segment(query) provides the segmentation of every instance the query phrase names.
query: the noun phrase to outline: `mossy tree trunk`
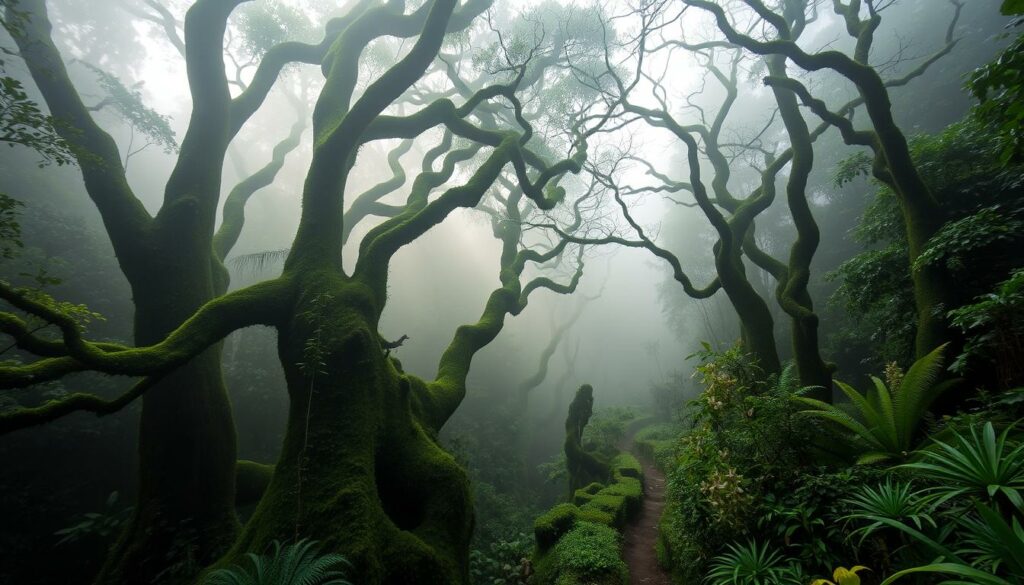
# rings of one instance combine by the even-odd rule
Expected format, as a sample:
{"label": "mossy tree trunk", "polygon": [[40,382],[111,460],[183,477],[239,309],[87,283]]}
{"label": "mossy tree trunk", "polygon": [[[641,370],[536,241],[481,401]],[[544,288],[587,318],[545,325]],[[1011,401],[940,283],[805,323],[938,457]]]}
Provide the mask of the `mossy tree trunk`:
{"label": "mossy tree trunk", "polygon": [[[524,247],[520,208],[550,210],[566,195],[556,182],[566,173],[578,173],[586,156],[585,134],[573,127],[572,157],[549,164],[525,146],[534,132],[515,93],[522,73],[510,84],[485,87],[459,108],[443,97],[408,117],[382,115],[428,70],[448,30],[463,28],[490,3],[470,1],[455,13],[456,0],[432,0],[406,15],[396,4],[360,5],[336,27],[337,35],[322,55],[328,76],[313,114],[314,150],[304,189],[301,222],[281,277],[201,303],[224,285],[222,268],[213,250],[212,216],[194,211],[206,209],[199,187],[219,169],[224,152],[187,173],[179,165],[168,187],[168,199],[159,216],[144,226],[146,258],[167,262],[159,277],[135,285],[167,286],[165,279],[180,277],[191,292],[180,300],[181,314],[166,309],[158,323],[140,328],[140,341],[183,318],[189,302],[203,305],[155,346],[134,349],[86,343],[72,323],[0,286],[0,293],[23,309],[62,326],[64,343],[44,344],[6,313],[1,321],[25,347],[45,350],[37,363],[0,369],[0,388],[58,377],[86,369],[122,375],[174,376],[174,368],[204,361],[230,331],[253,324],[276,326],[291,404],[285,442],[278,464],[255,513],[218,565],[233,563],[245,552],[262,552],[270,541],[311,538],[350,558],[356,569],[351,577],[361,583],[466,583],[468,576],[468,546],[473,520],[466,475],[435,441],[438,432],[462,401],[473,356],[499,334],[507,316],[521,313],[536,290],[573,293],[582,275],[582,246],[573,278],[562,284],[542,275],[521,283],[525,268],[561,259],[569,242],[539,247]],[[476,207],[510,166],[516,189],[497,199],[506,206],[491,224],[502,244],[498,287],[492,292],[478,321],[459,327],[440,361],[436,378],[428,382],[403,373],[383,348],[377,328],[387,297],[389,262],[394,255],[458,209]],[[440,171],[425,169],[416,179],[404,206],[363,238],[352,274],[342,267],[345,186],[359,148],[371,140],[415,137],[439,125],[471,144],[447,153]],[[81,409],[107,415],[156,387],[145,381],[113,402],[82,394],[4,416],[0,430],[38,424]],[[410,51],[354,99],[360,54],[373,39],[384,35],[412,37],[420,33]],[[498,96],[513,105],[516,127],[499,130],[478,127],[468,119],[477,107]],[[490,149],[466,182],[432,195],[484,146]],[[237,132],[236,117],[228,115],[229,124],[204,126],[207,142]],[[182,256],[151,254],[159,242],[166,245],[184,233]],[[224,482],[233,482],[234,458],[214,449],[218,469],[230,460]],[[149,403],[171,409],[173,395],[159,392]],[[156,320],[159,304],[140,304],[140,313]],[[194,482],[180,477],[177,484],[205,490],[206,475]],[[137,577],[116,563],[105,575]],[[253,106],[244,93],[232,102],[248,113]],[[215,504],[230,502],[233,491],[217,490]],[[181,156],[204,152],[185,139]],[[144,445],[143,454],[150,459],[165,451]],[[230,10],[215,2],[199,3],[208,10]],[[163,430],[174,411],[156,420]],[[206,70],[223,78],[220,63]],[[193,8],[190,19],[205,15]],[[125,551],[118,559],[138,558]],[[233,515],[223,520],[233,530]]]}
{"label": "mossy tree trunk", "polygon": [[[579,172],[580,160],[568,159],[542,169],[535,183],[516,165],[524,159],[525,134],[471,126],[463,118],[490,96],[501,96],[517,104],[514,85],[485,88],[459,109],[443,98],[409,118],[382,117],[382,111],[418,80],[433,60],[453,17],[454,0],[440,0],[424,5],[430,10],[414,48],[351,103],[359,52],[346,49],[365,46],[367,30],[381,36],[403,18],[369,12],[341,34],[328,59],[334,62],[313,115],[316,145],[303,194],[303,215],[282,276],[295,294],[279,325],[279,353],[289,388],[290,410],[283,451],[265,495],[222,566],[277,539],[304,537],[320,541],[326,549],[341,552],[354,564],[353,576],[364,584],[465,583],[468,579],[468,555],[473,519],[468,481],[462,468],[437,444],[437,433],[462,401],[473,356],[499,333],[506,317],[523,311],[533,290],[574,291],[581,275],[581,267],[567,285],[540,277],[521,285],[520,278],[527,264],[547,262],[563,254],[565,243],[543,252],[521,248],[520,204],[528,198],[538,208],[549,209],[556,203],[543,193],[546,183],[566,172]],[[511,162],[519,181],[504,197],[505,212],[493,218],[494,235],[502,242],[500,285],[491,295],[478,322],[460,327],[440,360],[436,379],[428,382],[404,373],[383,348],[377,326],[387,299],[388,266],[393,255],[458,209],[477,206]],[[358,258],[350,275],[341,264],[341,244],[364,213],[343,214],[345,187],[352,164],[338,165],[337,160],[353,161],[358,148],[370,139],[409,138],[439,124],[448,128],[439,148],[430,150],[403,206],[394,207],[360,242]],[[492,149],[465,184],[450,186],[435,198],[430,194],[451,179],[457,164],[470,160],[485,145]],[[473,140],[470,145],[453,151],[451,133]],[[363,201],[371,202],[380,196],[376,188]],[[430,170],[443,153],[441,170]]]}
{"label": "mossy tree trunk", "polygon": [[576,491],[592,483],[607,483],[611,475],[611,468],[608,462],[589,452],[583,446],[583,433],[593,413],[593,388],[588,384],[584,384],[577,391],[569,406],[565,426],[564,450],[569,478],[569,495],[570,501]]}
{"label": "mossy tree trunk", "polygon": [[[272,181],[281,165],[271,163],[236,189],[247,194],[229,201],[221,241],[215,254],[212,242],[224,154],[231,137],[262,100],[269,88],[250,91],[242,107],[231,102],[223,67],[223,38],[227,16],[238,2],[197,1],[186,16],[185,35],[189,50],[187,64],[194,109],[176,164],[166,187],[163,205],[155,218],[149,215],[127,185],[118,149],[111,137],[96,124],[78,94],[51,39],[51,26],[44,0],[6,0],[9,20],[19,24],[11,30],[31,73],[53,115],[64,123],[59,127],[77,155],[88,193],[99,209],[123,271],[133,291],[135,343],[142,347],[160,342],[210,300],[227,291],[227,274],[220,262],[233,245],[244,220],[242,210],[249,195]],[[162,378],[144,396],[140,425],[139,479],[135,513],[105,563],[99,582],[181,582],[218,557],[230,545],[239,527],[234,511],[236,438],[220,365],[221,345],[215,344],[176,371]],[[287,148],[275,150],[275,161],[297,145],[297,134]]]}
{"label": "mossy tree trunk", "polygon": [[291,317],[279,327],[279,351],[289,388],[290,410],[283,449],[269,487],[234,548],[237,552],[262,550],[272,540],[308,537],[318,540],[325,549],[344,551],[361,583],[463,583],[467,580],[469,542],[473,521],[468,480],[454,459],[440,448],[433,430],[423,425],[415,414],[413,388],[381,348],[377,325],[380,306],[367,286],[326,270],[296,278],[298,294]]}

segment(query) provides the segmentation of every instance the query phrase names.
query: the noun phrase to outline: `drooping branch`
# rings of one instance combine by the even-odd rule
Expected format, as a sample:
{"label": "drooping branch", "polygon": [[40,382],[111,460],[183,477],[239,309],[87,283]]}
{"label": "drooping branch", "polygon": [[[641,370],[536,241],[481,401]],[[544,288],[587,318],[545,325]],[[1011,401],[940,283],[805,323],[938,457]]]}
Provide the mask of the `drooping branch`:
{"label": "drooping branch", "polygon": [[[503,263],[501,274],[502,286],[492,292],[477,323],[460,326],[441,358],[436,379],[424,385],[418,395],[421,420],[431,428],[439,430],[461,403],[466,393],[466,381],[475,354],[493,340],[501,330],[508,315],[516,315],[526,308],[528,301],[528,290],[520,284],[520,276],[526,263],[524,251],[514,255],[510,263]],[[560,285],[549,279],[543,285],[535,279],[530,291],[544,288],[560,294],[572,294],[578,286],[583,271],[582,252],[579,253],[576,272],[568,283]],[[519,229],[509,228],[503,235],[504,247],[503,258],[510,256],[508,248],[516,246],[512,241],[513,236],[518,240]]]}

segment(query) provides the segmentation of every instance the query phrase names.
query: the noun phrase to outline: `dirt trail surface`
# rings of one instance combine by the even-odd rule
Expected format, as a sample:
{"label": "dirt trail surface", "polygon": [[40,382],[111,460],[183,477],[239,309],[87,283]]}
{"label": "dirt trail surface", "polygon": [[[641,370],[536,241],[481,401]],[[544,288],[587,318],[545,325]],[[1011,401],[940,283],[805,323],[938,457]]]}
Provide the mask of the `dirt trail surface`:
{"label": "dirt trail surface", "polygon": [[[671,580],[667,572],[659,565],[656,552],[656,544],[659,532],[658,526],[665,504],[666,477],[650,462],[638,456],[643,466],[645,494],[640,515],[624,530],[623,557],[629,569],[631,585],[671,585]],[[625,446],[636,455],[631,433]]]}

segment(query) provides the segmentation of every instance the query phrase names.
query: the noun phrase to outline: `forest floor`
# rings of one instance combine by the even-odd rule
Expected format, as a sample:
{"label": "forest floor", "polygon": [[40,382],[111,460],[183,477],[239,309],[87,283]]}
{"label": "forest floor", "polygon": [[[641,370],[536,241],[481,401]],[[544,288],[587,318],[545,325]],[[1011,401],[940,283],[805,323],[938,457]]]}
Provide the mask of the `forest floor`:
{"label": "forest floor", "polygon": [[634,450],[633,433],[629,433],[623,442],[622,448],[635,454],[643,466],[645,494],[640,515],[624,530],[623,557],[629,569],[631,585],[671,585],[671,580],[668,574],[658,563],[656,549],[659,533],[658,525],[665,505],[666,478],[664,474],[656,468],[653,462],[639,456]]}

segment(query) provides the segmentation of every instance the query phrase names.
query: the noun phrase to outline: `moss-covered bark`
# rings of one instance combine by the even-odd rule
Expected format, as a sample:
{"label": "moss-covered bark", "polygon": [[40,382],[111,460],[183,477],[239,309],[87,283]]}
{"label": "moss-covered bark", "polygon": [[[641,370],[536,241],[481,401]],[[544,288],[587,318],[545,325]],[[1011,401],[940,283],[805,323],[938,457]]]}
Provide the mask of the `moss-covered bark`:
{"label": "moss-covered bark", "polygon": [[577,391],[569,406],[565,426],[566,433],[564,447],[569,478],[569,493],[571,497],[579,489],[592,483],[605,484],[612,473],[608,462],[585,449],[582,443],[583,432],[593,413],[593,388],[585,383]]}
{"label": "moss-covered bark", "polygon": [[[479,129],[462,119],[484,100],[499,94],[514,101],[513,86],[486,90],[460,109],[443,99],[406,118],[385,118],[380,112],[421,76],[438,50],[456,2],[449,0],[431,2],[418,42],[408,54],[350,105],[358,54],[345,51],[365,44],[366,35],[382,35],[403,18],[389,9],[369,12],[341,34],[327,61],[333,63],[314,115],[315,151],[304,190],[302,220],[282,278],[293,286],[294,297],[279,327],[279,355],[285,370],[291,404],[284,446],[269,486],[241,535],[220,566],[237,560],[243,553],[261,550],[274,539],[311,538],[346,556],[353,565],[351,577],[363,584],[464,583],[468,580],[468,551],[474,518],[466,474],[437,443],[436,434],[462,401],[473,356],[499,333],[507,316],[524,310],[530,292],[543,287],[570,293],[579,279],[579,270],[569,286],[538,278],[522,286],[520,279],[526,264],[558,257],[565,245],[544,253],[520,249],[521,226],[516,222],[495,222],[495,234],[502,242],[500,285],[491,295],[478,322],[460,327],[440,360],[437,378],[428,382],[401,372],[382,346],[378,323],[387,298],[388,265],[393,255],[458,209],[476,206],[508,165],[524,164],[523,137],[513,132]],[[350,165],[361,142],[378,137],[410,137],[439,124],[476,142],[448,153],[453,138],[447,134],[415,180],[405,205],[364,237],[352,275],[343,270],[338,252],[346,234],[363,213],[341,214]],[[543,169],[535,182],[526,177],[524,165],[517,190],[506,197],[506,213],[513,219],[524,196],[543,208],[553,205],[542,195],[547,182],[565,171],[579,171],[580,162],[568,160]],[[494,147],[465,184],[451,186],[431,200],[430,195],[452,177],[456,167],[476,154],[484,144]],[[380,196],[378,189],[356,201],[371,202]],[[440,171],[429,170],[442,153],[445,159]],[[390,189],[404,182],[397,177]]]}
{"label": "moss-covered bark", "polygon": [[[229,140],[247,116],[244,108],[259,106],[267,89],[249,91],[243,106],[231,101],[223,66],[223,38],[227,16],[239,2],[198,1],[189,9],[185,24],[186,61],[194,108],[178,159],[165,190],[164,203],[156,217],[151,217],[130,190],[115,142],[94,121],[67,75],[62,59],[50,37],[51,29],[44,0],[12,0],[4,5],[26,17],[13,34],[35,82],[78,157],[87,190],[100,211],[121,266],[131,286],[135,303],[135,345],[146,346],[160,342],[212,299],[227,291],[227,275],[220,262],[234,243],[244,221],[243,208],[248,196],[274,179],[284,154],[296,145],[301,125],[275,153],[275,160],[236,189],[226,206],[224,227],[215,252],[212,239],[224,156]],[[145,392],[140,424],[139,487],[132,521],[111,552],[98,581],[106,583],[182,582],[223,553],[238,531],[234,507],[235,432],[220,368],[220,346],[216,343],[178,369],[139,384]],[[123,406],[124,401],[88,405],[97,412]]]}
{"label": "moss-covered bark", "polygon": [[[783,272],[771,272],[778,279],[777,296],[779,304],[791,318],[793,355],[801,385],[815,387],[815,397],[827,401],[831,400],[832,370],[821,357],[818,332],[819,321],[808,288],[811,272],[811,263],[820,241],[820,232],[808,202],[807,185],[814,161],[813,140],[809,129],[800,111],[797,97],[785,89],[773,87],[774,97],[791,143],[792,157],[790,171],[786,186],[787,203],[797,231],[797,238],[791,246],[788,264]],[[778,55],[766,56],[768,74],[777,78],[787,77],[785,57]],[[797,38],[803,29],[803,11],[799,10],[791,20],[790,37]]]}
{"label": "moss-covered bark", "polygon": [[327,549],[342,551],[351,561],[360,583],[466,583],[468,564],[468,547],[473,521],[468,480],[453,458],[441,449],[432,433],[414,415],[412,394],[418,391],[384,354],[376,328],[380,305],[366,286],[329,271],[302,275],[297,281],[293,317],[279,329],[279,350],[289,388],[290,408],[284,448],[267,491],[228,558],[244,552],[261,550],[274,539],[315,538]]}
{"label": "moss-covered bark", "polygon": [[[174,553],[180,542],[204,547],[179,554],[191,562],[180,574],[192,574],[233,539],[219,563],[226,566],[248,552],[262,552],[270,541],[311,538],[349,558],[359,583],[466,583],[473,517],[466,475],[436,441],[437,432],[462,401],[473,356],[499,333],[507,316],[521,313],[536,290],[572,293],[582,276],[582,250],[576,272],[567,284],[540,277],[521,283],[525,267],[561,258],[567,242],[545,249],[523,249],[518,213],[521,205],[550,210],[563,194],[549,185],[567,172],[579,172],[587,147],[582,138],[573,144],[574,156],[549,165],[525,146],[533,132],[523,116],[514,83],[481,89],[459,109],[444,98],[408,117],[382,117],[382,112],[425,74],[449,29],[467,26],[490,2],[471,0],[455,13],[456,0],[434,0],[406,14],[398,3],[361,3],[336,24],[335,39],[322,54],[327,79],[313,115],[314,153],[304,189],[301,222],[282,277],[214,299],[227,283],[220,260],[236,234],[246,193],[237,190],[225,212],[225,227],[214,245],[213,223],[220,170],[228,139],[238,128],[238,117],[252,112],[254,88],[266,87],[262,63],[253,83],[236,100],[228,100],[222,65],[217,58],[189,65],[196,105],[192,127],[202,127],[186,137],[159,216],[142,220],[132,252],[144,265],[121,259],[126,271],[147,277],[132,281],[139,304],[138,345],[157,344],[146,348],[108,348],[84,342],[73,324],[60,324],[66,340],[53,348],[28,335],[16,321],[0,318],[0,324],[25,338],[23,343],[59,351],[57,357],[0,371],[0,386],[90,369],[112,374],[165,376],[159,385],[134,391],[129,400],[145,391],[144,430],[159,441],[142,441],[144,501],[101,578],[106,582],[158,582],[171,580],[150,561],[155,548]],[[508,166],[516,174],[515,190],[503,199],[506,214],[492,225],[502,245],[498,288],[490,295],[479,321],[459,327],[439,363],[437,379],[427,382],[402,373],[388,356],[377,327],[387,296],[388,265],[393,255],[458,209],[476,207]],[[233,500],[244,495],[235,489],[234,437],[210,434],[231,429],[229,421],[211,417],[227,407],[218,375],[192,387],[175,376],[209,374],[218,361],[218,341],[231,330],[256,323],[276,327],[291,404],[283,452],[272,473],[242,465],[246,496],[263,495],[244,531],[234,540]],[[442,170],[421,172],[405,205],[364,238],[352,276],[345,272],[340,253],[345,233],[344,199],[346,182],[360,146],[373,139],[414,137],[438,125],[474,144],[447,153]],[[410,51],[354,99],[360,53],[371,40],[384,35],[411,36],[420,35]],[[233,4],[200,0],[189,13],[185,43],[208,57],[222,49],[214,40]],[[480,104],[499,96],[513,104],[518,129],[478,128],[466,119]],[[465,184],[450,187],[433,199],[429,196],[485,145],[492,149]],[[187,450],[200,446],[204,452],[201,465]],[[448,135],[438,156],[452,145]]]}

